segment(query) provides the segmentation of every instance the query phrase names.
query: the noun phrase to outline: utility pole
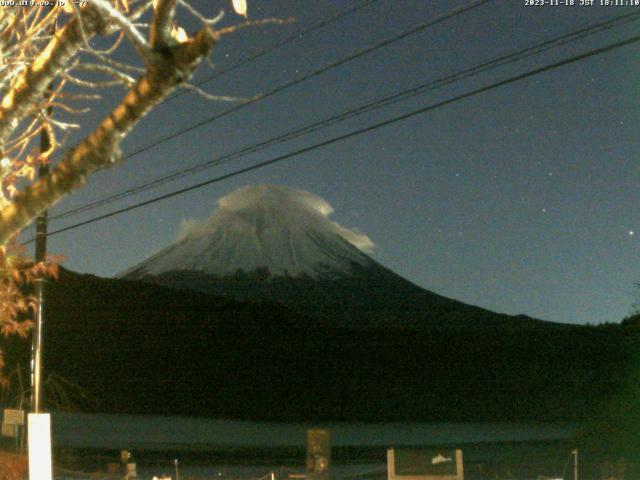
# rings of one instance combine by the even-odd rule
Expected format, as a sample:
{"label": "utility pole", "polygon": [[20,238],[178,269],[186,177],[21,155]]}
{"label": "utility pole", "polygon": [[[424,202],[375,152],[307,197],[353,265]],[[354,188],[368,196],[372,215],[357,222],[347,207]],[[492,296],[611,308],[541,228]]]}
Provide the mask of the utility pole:
{"label": "utility pole", "polygon": [[[44,319],[44,301],[45,278],[40,278],[36,281],[35,288],[35,293],[37,304],[32,339],[32,355],[31,360],[32,364],[31,377],[31,413],[40,413],[42,396],[41,385],[42,341],[42,335]],[[37,217],[36,224],[35,253],[35,262],[38,263],[46,260],[48,217],[48,213],[46,210]],[[50,148],[50,139],[47,131],[42,129],[40,139],[40,150],[42,154]],[[49,174],[49,164],[40,164],[38,174],[40,178]]]}
{"label": "utility pole", "polygon": [[[31,360],[32,364],[31,375],[31,413],[40,413],[42,400],[41,380],[42,348],[43,322],[44,324],[45,278],[39,278],[35,285],[36,307],[34,327],[32,337],[32,345]],[[35,263],[46,261],[47,244],[48,211],[46,210],[36,218]],[[50,150],[52,141],[47,130],[43,125],[40,135],[40,151],[41,155]],[[49,174],[49,164],[46,158],[43,164],[42,158],[38,168],[38,177],[43,178]],[[43,98],[48,101],[51,97],[54,87],[53,81],[47,87]],[[54,20],[49,27],[49,32],[53,37],[56,33],[56,24]],[[53,111],[53,106],[47,105],[46,114],[50,117]]]}
{"label": "utility pole", "polygon": [[578,480],[578,450],[577,448],[573,450],[572,453],[574,456],[574,480]]}
{"label": "utility pole", "polygon": [[[41,379],[42,349],[42,341],[44,317],[45,288],[46,282],[44,278],[39,278],[35,285],[35,294],[37,302],[32,340],[32,352],[31,360],[32,364],[31,377],[31,413],[40,413],[42,401]],[[48,213],[46,209],[36,218],[35,263],[46,261],[47,245]],[[51,139],[47,130],[44,126],[40,133],[40,150],[41,156],[51,148]],[[40,163],[38,169],[38,177],[43,178],[49,174],[49,167],[48,158]],[[49,83],[44,99],[49,100],[53,91],[53,83]],[[52,115],[53,107],[49,105],[46,110],[48,116]],[[55,22],[51,27],[51,34],[55,36]]]}
{"label": "utility pole", "polygon": [[[27,421],[29,480],[53,480],[53,473],[51,439],[51,420],[50,415],[41,413],[42,401],[42,343],[45,305],[44,306],[46,281],[44,275],[36,281],[35,288],[36,303],[35,322],[32,339],[31,411]],[[38,171],[39,179],[49,175],[49,158],[45,158],[45,154],[49,156],[54,139],[50,137],[46,123],[51,116],[53,111],[51,104],[47,105],[40,136],[40,150],[41,156]],[[46,210],[36,218],[35,263],[46,261],[48,212]],[[54,92],[53,80],[48,86],[44,94],[44,100],[49,102]],[[51,24],[49,30],[52,37],[56,35],[56,23],[54,19]]]}
{"label": "utility pole", "polygon": [[[53,476],[51,448],[51,422],[49,414],[41,413],[42,401],[41,374],[42,354],[42,338],[43,334],[45,289],[46,283],[45,278],[39,278],[35,283],[36,306],[35,319],[32,340],[32,352],[31,399],[31,412],[28,416],[28,424],[29,480],[52,480]],[[36,226],[35,262],[43,262],[46,258],[47,226],[47,210],[37,217]],[[49,151],[52,140],[44,126],[40,136],[40,147],[41,155]],[[49,174],[48,159],[41,158],[38,174],[40,178]],[[49,99],[53,89],[50,83],[44,99]],[[47,115],[52,114],[50,105],[47,109]]]}

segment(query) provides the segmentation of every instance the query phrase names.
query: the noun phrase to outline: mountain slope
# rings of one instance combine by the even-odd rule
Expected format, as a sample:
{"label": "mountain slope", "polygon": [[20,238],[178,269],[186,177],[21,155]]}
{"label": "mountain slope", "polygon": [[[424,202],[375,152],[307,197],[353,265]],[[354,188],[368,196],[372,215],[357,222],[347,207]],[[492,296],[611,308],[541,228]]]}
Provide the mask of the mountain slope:
{"label": "mountain slope", "polygon": [[219,206],[207,220],[190,228],[177,242],[123,273],[121,278],[142,280],[176,288],[189,289],[245,300],[272,300],[281,302],[296,311],[326,324],[338,324],[359,327],[426,327],[436,325],[458,327],[483,325],[516,328],[536,324],[536,320],[498,314],[435,294],[419,287],[379,264],[365,253],[373,244],[365,235],[347,229],[330,220],[331,206],[322,199],[310,193],[275,185],[258,185],[239,189],[219,200]]}
{"label": "mountain slope", "polygon": [[[428,329],[349,328],[318,325],[315,320],[292,313],[278,304],[237,302],[196,292],[178,291],[150,284],[82,275],[62,270],[60,280],[48,284],[44,346],[44,368],[86,388],[93,403],[86,407],[94,411],[196,415],[224,418],[299,421],[339,420],[354,421],[461,421],[546,420],[594,418],[602,415],[606,403],[622,389],[631,375],[630,356],[638,342],[638,329],[618,327],[604,328],[573,327],[550,324],[527,329],[454,329],[434,326]],[[28,343],[21,344],[24,361],[28,356]],[[7,358],[15,358],[15,351],[7,351]]]}

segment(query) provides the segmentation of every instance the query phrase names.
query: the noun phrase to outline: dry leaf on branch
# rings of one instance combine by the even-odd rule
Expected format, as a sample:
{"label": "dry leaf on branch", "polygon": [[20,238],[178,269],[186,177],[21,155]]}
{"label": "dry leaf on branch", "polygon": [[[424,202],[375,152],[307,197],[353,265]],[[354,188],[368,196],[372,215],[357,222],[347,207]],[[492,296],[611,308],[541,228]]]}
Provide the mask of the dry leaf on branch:
{"label": "dry leaf on branch", "polygon": [[233,7],[236,13],[246,18],[247,18],[247,5],[246,0],[232,0]]}

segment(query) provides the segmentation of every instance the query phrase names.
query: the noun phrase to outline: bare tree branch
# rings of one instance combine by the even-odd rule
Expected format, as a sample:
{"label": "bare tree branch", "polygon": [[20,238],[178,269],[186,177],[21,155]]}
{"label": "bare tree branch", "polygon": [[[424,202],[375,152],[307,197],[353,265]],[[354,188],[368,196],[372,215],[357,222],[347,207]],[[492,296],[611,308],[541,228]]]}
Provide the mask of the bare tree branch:
{"label": "bare tree branch", "polygon": [[114,8],[108,1],[102,0],[92,0],[92,6],[95,8],[104,16],[108,23],[118,26],[131,42],[138,53],[146,61],[150,54],[150,47],[147,41],[141,33],[137,29],[128,18],[124,16],[121,12]]}
{"label": "bare tree branch", "polygon": [[183,0],[178,0],[180,5],[184,8],[190,13],[198,19],[205,25],[212,26],[220,22],[224,16],[224,10],[221,10],[215,17],[209,18],[204,17],[203,15],[190,5],[187,1]]}
{"label": "bare tree branch", "polygon": [[132,77],[122,72],[117,69],[107,65],[91,63],[80,63],[73,68],[76,70],[81,70],[105,74],[119,80],[119,82],[129,86],[133,85],[135,81]]}
{"label": "bare tree branch", "polygon": [[246,98],[230,96],[225,96],[215,95],[205,91],[195,85],[185,82],[180,85],[181,88],[187,89],[193,91],[200,96],[205,99],[213,101],[234,102],[246,102],[252,100],[251,98]]}
{"label": "bare tree branch", "polygon": [[150,33],[150,42],[153,49],[157,50],[161,50],[169,46],[174,42],[171,35],[177,0],[157,0],[155,7]]}
{"label": "bare tree branch", "polygon": [[121,142],[140,119],[144,116],[176,87],[188,78],[202,58],[207,56],[218,37],[214,31],[204,28],[188,41],[165,50],[150,67],[147,73],[138,79],[135,85],[126,95],[121,104],[114,109],[89,136],[68,152],[48,176],[41,179],[25,190],[16,194],[11,203],[0,212],[0,245],[4,244],[18,231],[27,225],[30,220],[65,195],[84,184],[88,175],[96,170],[108,167],[119,161],[121,157],[119,147]]}
{"label": "bare tree branch", "polygon": [[[83,28],[79,19],[74,17],[55,36],[35,60],[25,68],[6,93],[0,105],[0,145],[4,143],[18,123],[34,106],[40,103],[49,84],[62,70],[77,52],[83,42]],[[100,29],[104,27],[104,23],[97,14],[88,7],[86,9],[84,28],[86,34],[94,34]]]}

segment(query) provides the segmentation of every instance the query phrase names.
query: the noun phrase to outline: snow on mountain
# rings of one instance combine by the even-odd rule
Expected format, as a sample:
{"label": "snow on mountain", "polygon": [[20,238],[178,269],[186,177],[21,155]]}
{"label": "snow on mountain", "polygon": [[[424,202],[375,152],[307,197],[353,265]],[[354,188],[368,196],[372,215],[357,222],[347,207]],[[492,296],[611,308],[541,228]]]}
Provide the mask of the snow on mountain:
{"label": "snow on mountain", "polygon": [[222,277],[266,268],[272,275],[292,277],[307,275],[313,278],[327,274],[332,275],[350,272],[354,266],[369,266],[376,263],[364,253],[372,250],[373,244],[367,236],[344,227],[329,218],[333,211],[331,205],[320,197],[305,191],[274,185],[263,184],[254,186],[245,186],[219,199],[217,208],[205,221],[198,223],[189,223],[176,243],[164,249],[120,275],[133,278],[178,271],[191,271]]}

